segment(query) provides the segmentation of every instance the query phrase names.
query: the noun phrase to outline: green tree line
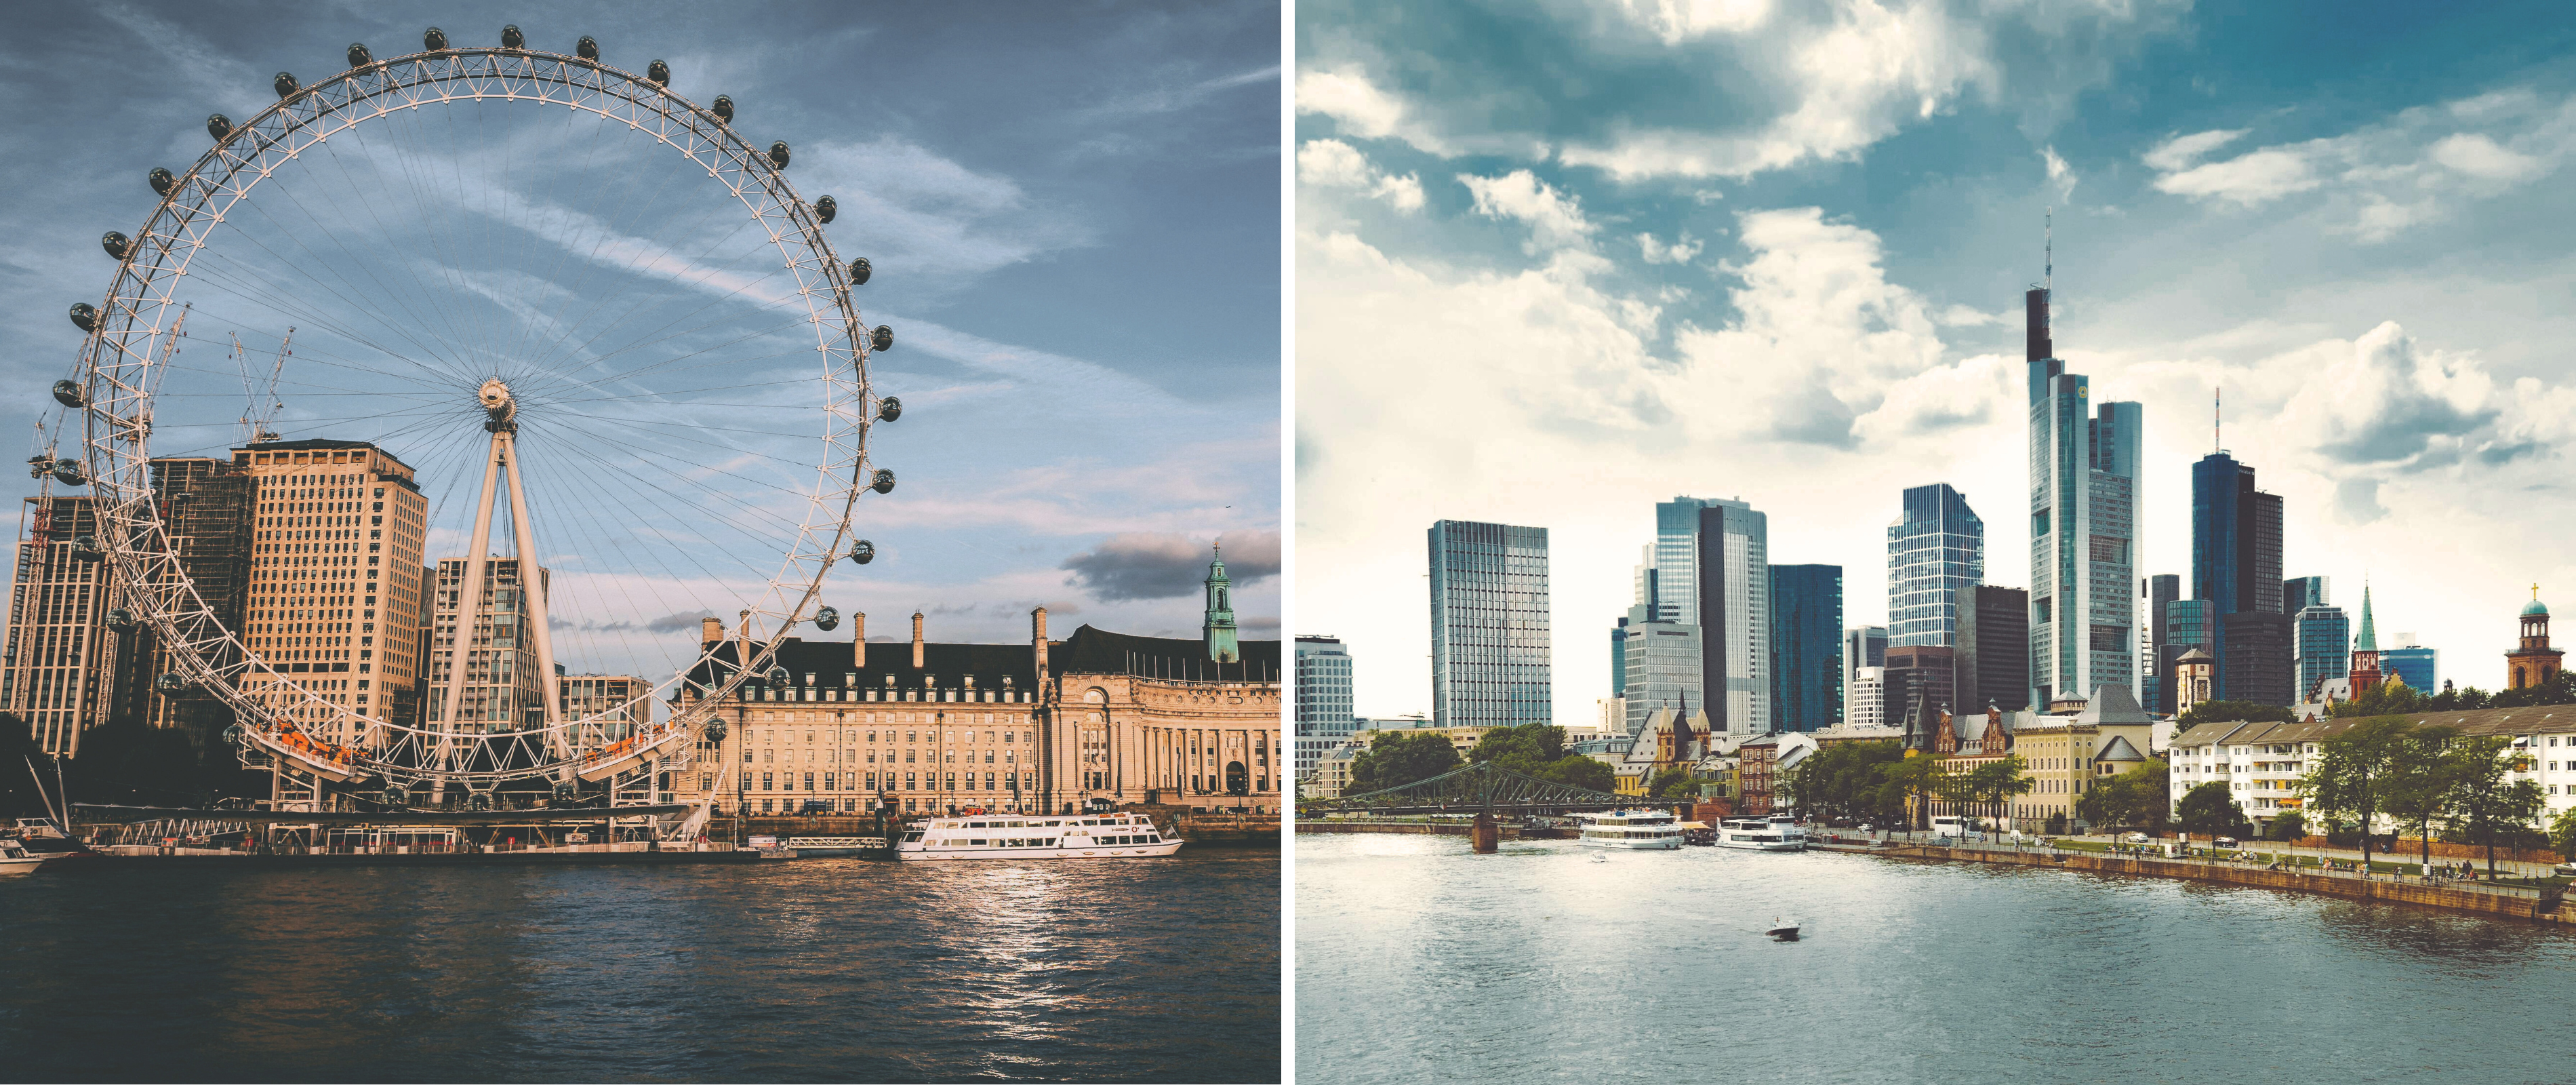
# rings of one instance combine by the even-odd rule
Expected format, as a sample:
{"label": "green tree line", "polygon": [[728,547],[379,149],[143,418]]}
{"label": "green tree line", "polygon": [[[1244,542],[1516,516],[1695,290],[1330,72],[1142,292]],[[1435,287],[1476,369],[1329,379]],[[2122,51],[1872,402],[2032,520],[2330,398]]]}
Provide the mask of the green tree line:
{"label": "green tree line", "polygon": [[[2509,736],[2465,736],[2445,725],[2419,725],[2397,715],[2360,719],[2351,728],[2318,744],[2298,789],[2307,812],[2327,823],[2330,838],[2349,831],[2357,836],[2366,863],[2374,842],[2369,828],[2381,819],[2415,831],[2422,840],[2420,861],[2430,865],[2429,845],[2438,824],[2448,839],[2483,845],[2489,877],[2494,876],[2497,844],[2513,847],[2532,837],[2547,801],[2538,783],[2512,777],[2516,767],[2528,768],[2528,754],[2515,750]],[[2576,818],[2561,816],[2550,835],[2563,853],[2576,839]],[[2213,780],[2192,790],[2226,798],[2228,783]]]}

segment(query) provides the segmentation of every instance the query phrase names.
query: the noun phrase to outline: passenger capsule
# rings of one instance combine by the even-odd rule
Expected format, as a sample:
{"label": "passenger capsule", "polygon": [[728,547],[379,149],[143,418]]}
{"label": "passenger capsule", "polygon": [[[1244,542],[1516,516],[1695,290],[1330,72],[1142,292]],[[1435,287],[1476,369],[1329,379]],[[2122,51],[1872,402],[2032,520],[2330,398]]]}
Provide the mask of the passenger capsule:
{"label": "passenger capsule", "polygon": [[50,473],[58,482],[70,486],[86,485],[87,479],[81,463],[75,459],[63,458],[55,461]]}
{"label": "passenger capsule", "polygon": [[492,807],[492,797],[490,793],[485,791],[475,791],[469,797],[467,803],[468,809],[472,811],[489,811]]}
{"label": "passenger capsule", "polygon": [[667,85],[670,75],[670,71],[667,65],[663,60],[655,59],[648,64],[647,78],[658,84]]}
{"label": "passenger capsule", "polygon": [[774,666],[767,672],[766,676],[771,683],[777,685],[786,685],[790,677],[790,672],[782,666]]}
{"label": "passenger capsule", "polygon": [[234,723],[226,727],[222,733],[222,741],[229,745],[241,745],[247,734],[240,724]]}
{"label": "passenger capsule", "polygon": [[[446,50],[449,46],[448,39],[440,28],[433,26],[425,31],[423,39],[424,49],[433,52]],[[361,48],[353,46],[353,54]]]}
{"label": "passenger capsule", "polygon": [[726,738],[729,732],[725,722],[720,718],[711,718],[704,723],[701,729],[702,733],[709,742],[720,743]]}
{"label": "passenger capsule", "polygon": [[75,303],[70,310],[70,318],[75,325],[85,332],[95,331],[98,325],[98,312],[94,307],[86,303]]}
{"label": "passenger capsule", "polygon": [[556,801],[568,803],[577,799],[579,792],[577,784],[569,779],[556,783],[553,794]]}
{"label": "passenger capsule", "polygon": [[148,181],[157,195],[168,196],[177,184],[177,179],[165,168],[155,167],[147,175]]}
{"label": "passenger capsule", "polygon": [[855,258],[849,266],[849,273],[851,282],[853,286],[864,285],[869,281],[872,272],[872,264],[865,258]]}
{"label": "passenger capsule", "polygon": [[190,685],[182,675],[174,673],[163,673],[155,680],[154,684],[157,689],[166,693],[175,693],[185,691]]}
{"label": "passenger capsule", "polygon": [[874,473],[870,489],[881,494],[891,493],[895,486],[895,475],[890,469],[878,469]]}
{"label": "passenger capsule", "polygon": [[130,610],[121,607],[109,610],[105,617],[105,624],[116,631],[127,631],[133,629],[137,623]]}
{"label": "passenger capsule", "polygon": [[220,142],[227,138],[233,130],[232,123],[226,115],[220,113],[216,113],[209,116],[206,123],[206,127],[212,137]]}
{"label": "passenger capsule", "polygon": [[712,104],[711,109],[721,120],[729,124],[735,116],[735,107],[733,102],[728,96],[719,95]]}
{"label": "passenger capsule", "polygon": [[409,790],[398,785],[389,784],[383,791],[381,800],[384,805],[391,807],[399,807],[408,805],[410,800],[410,794]]}
{"label": "passenger capsule", "polygon": [[[354,68],[364,66],[372,62],[371,54],[363,43],[353,43],[348,47],[346,55],[350,67]],[[442,35],[441,41],[443,46],[444,39]]]}
{"label": "passenger capsule", "polygon": [[51,390],[52,396],[64,406],[77,409],[87,405],[86,395],[81,385],[73,380],[63,379],[54,383]]}
{"label": "passenger capsule", "polygon": [[881,401],[878,419],[882,421],[890,422],[898,420],[902,412],[902,406],[898,397],[888,396]]}
{"label": "passenger capsule", "polygon": [[853,561],[859,564],[867,564],[873,561],[876,549],[871,541],[863,539],[857,541],[853,547],[850,556]]}
{"label": "passenger capsule", "polygon": [[821,222],[827,224],[833,221],[837,213],[837,203],[831,195],[825,195],[814,204],[814,208]]}
{"label": "passenger capsule", "polygon": [[594,38],[586,35],[577,40],[576,53],[582,59],[596,61],[599,57],[598,46]]}
{"label": "passenger capsule", "polygon": [[72,539],[75,556],[84,561],[97,561],[104,557],[105,552],[93,535],[78,535]]}
{"label": "passenger capsule", "polygon": [[112,257],[121,261],[125,258],[130,246],[129,239],[120,232],[110,231],[102,236],[102,247]]}
{"label": "passenger capsule", "polygon": [[501,44],[506,49],[523,49],[525,45],[525,39],[519,28],[514,25],[505,25],[501,34]]}
{"label": "passenger capsule", "polygon": [[871,348],[876,351],[889,351],[893,345],[894,339],[890,326],[878,325],[871,334]]}
{"label": "passenger capsule", "polygon": [[840,615],[836,608],[825,606],[818,609],[813,619],[814,625],[820,630],[827,632],[836,629],[840,619]]}
{"label": "passenger capsule", "polygon": [[782,169],[788,165],[790,160],[790,147],[785,141],[775,141],[768,150],[768,157],[775,167]]}
{"label": "passenger capsule", "polygon": [[273,78],[273,86],[278,97],[284,99],[294,94],[300,87],[298,80],[291,73],[281,71]]}

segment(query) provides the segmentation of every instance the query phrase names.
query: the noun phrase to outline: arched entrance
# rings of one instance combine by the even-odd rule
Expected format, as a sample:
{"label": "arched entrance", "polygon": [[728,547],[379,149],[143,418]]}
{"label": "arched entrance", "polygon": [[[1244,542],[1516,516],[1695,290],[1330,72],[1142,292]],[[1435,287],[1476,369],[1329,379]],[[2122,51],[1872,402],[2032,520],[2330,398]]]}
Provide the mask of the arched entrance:
{"label": "arched entrance", "polygon": [[1232,761],[1227,764],[1225,779],[1227,793],[1233,795],[1250,795],[1250,779],[1247,767],[1240,761]]}

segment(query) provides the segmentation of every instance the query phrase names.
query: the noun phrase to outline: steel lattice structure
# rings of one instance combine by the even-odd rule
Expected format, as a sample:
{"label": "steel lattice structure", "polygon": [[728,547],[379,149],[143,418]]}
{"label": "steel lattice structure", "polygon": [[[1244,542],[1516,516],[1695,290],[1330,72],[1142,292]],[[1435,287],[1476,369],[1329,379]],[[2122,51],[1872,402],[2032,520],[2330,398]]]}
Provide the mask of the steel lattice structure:
{"label": "steel lattice structure", "polygon": [[1552,811],[1617,808],[1638,805],[1647,800],[1540,779],[1488,762],[1475,762],[1433,777],[1401,786],[1327,800],[1317,800],[1301,804],[1303,810],[1313,812],[1363,811],[1388,813],[1465,812],[1538,813]]}
{"label": "steel lattice structure", "polygon": [[[97,499],[101,537],[120,595],[170,651],[177,671],[156,680],[163,691],[194,687],[218,697],[240,721],[236,741],[332,782],[375,775],[392,784],[489,786],[503,781],[548,776],[597,781],[647,764],[675,770],[690,764],[702,726],[747,677],[771,666],[777,644],[814,611],[825,572],[855,541],[850,525],[858,497],[872,482],[866,440],[878,405],[867,378],[871,339],[851,298],[852,273],[832,251],[817,211],[796,195],[779,162],[758,152],[717,115],[649,79],[588,59],[517,48],[444,48],[357,65],[335,77],[293,91],[227,133],[176,182],[125,253],[78,362],[86,469]],[[637,699],[662,696],[700,665],[719,679],[679,715],[621,743],[606,743],[591,720],[547,719],[543,727],[476,726],[469,740],[428,720],[419,726],[335,705],[327,709],[353,719],[362,738],[345,746],[325,746],[298,734],[283,712],[243,695],[242,678],[272,670],[209,607],[182,567],[151,485],[153,398],[183,308],[175,294],[226,214],[282,166],[341,132],[397,113],[489,99],[589,112],[649,137],[703,169],[738,200],[777,251],[809,316],[823,394],[823,444],[802,526],[764,592],[744,610],[749,661],[711,649]],[[877,472],[878,492],[891,488],[891,475]],[[327,704],[306,688],[305,706]]]}

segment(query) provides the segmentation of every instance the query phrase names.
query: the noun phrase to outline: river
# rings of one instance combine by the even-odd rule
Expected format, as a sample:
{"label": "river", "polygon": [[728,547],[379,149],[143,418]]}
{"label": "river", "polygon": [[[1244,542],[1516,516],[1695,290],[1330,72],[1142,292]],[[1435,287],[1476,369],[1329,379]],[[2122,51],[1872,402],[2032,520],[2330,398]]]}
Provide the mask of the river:
{"label": "river", "polygon": [[[1774,854],[1712,849],[1612,853],[1601,863],[1570,841],[1507,842],[1498,855],[1473,856],[1462,837],[1313,834],[1296,838],[1297,1071],[1300,1082],[2043,1082],[2576,1081],[2576,936],[2538,925],[2275,891],[2053,870],[1910,862],[1834,853]],[[1758,933],[1777,914],[1802,920],[1806,937],[1782,944]]]}
{"label": "river", "polygon": [[1276,850],[1200,848],[1157,861],[912,864],[823,859],[731,866],[274,870],[83,859],[0,882],[0,1079],[15,1081],[931,1080],[1276,1081],[1280,1079],[1280,856]]}

